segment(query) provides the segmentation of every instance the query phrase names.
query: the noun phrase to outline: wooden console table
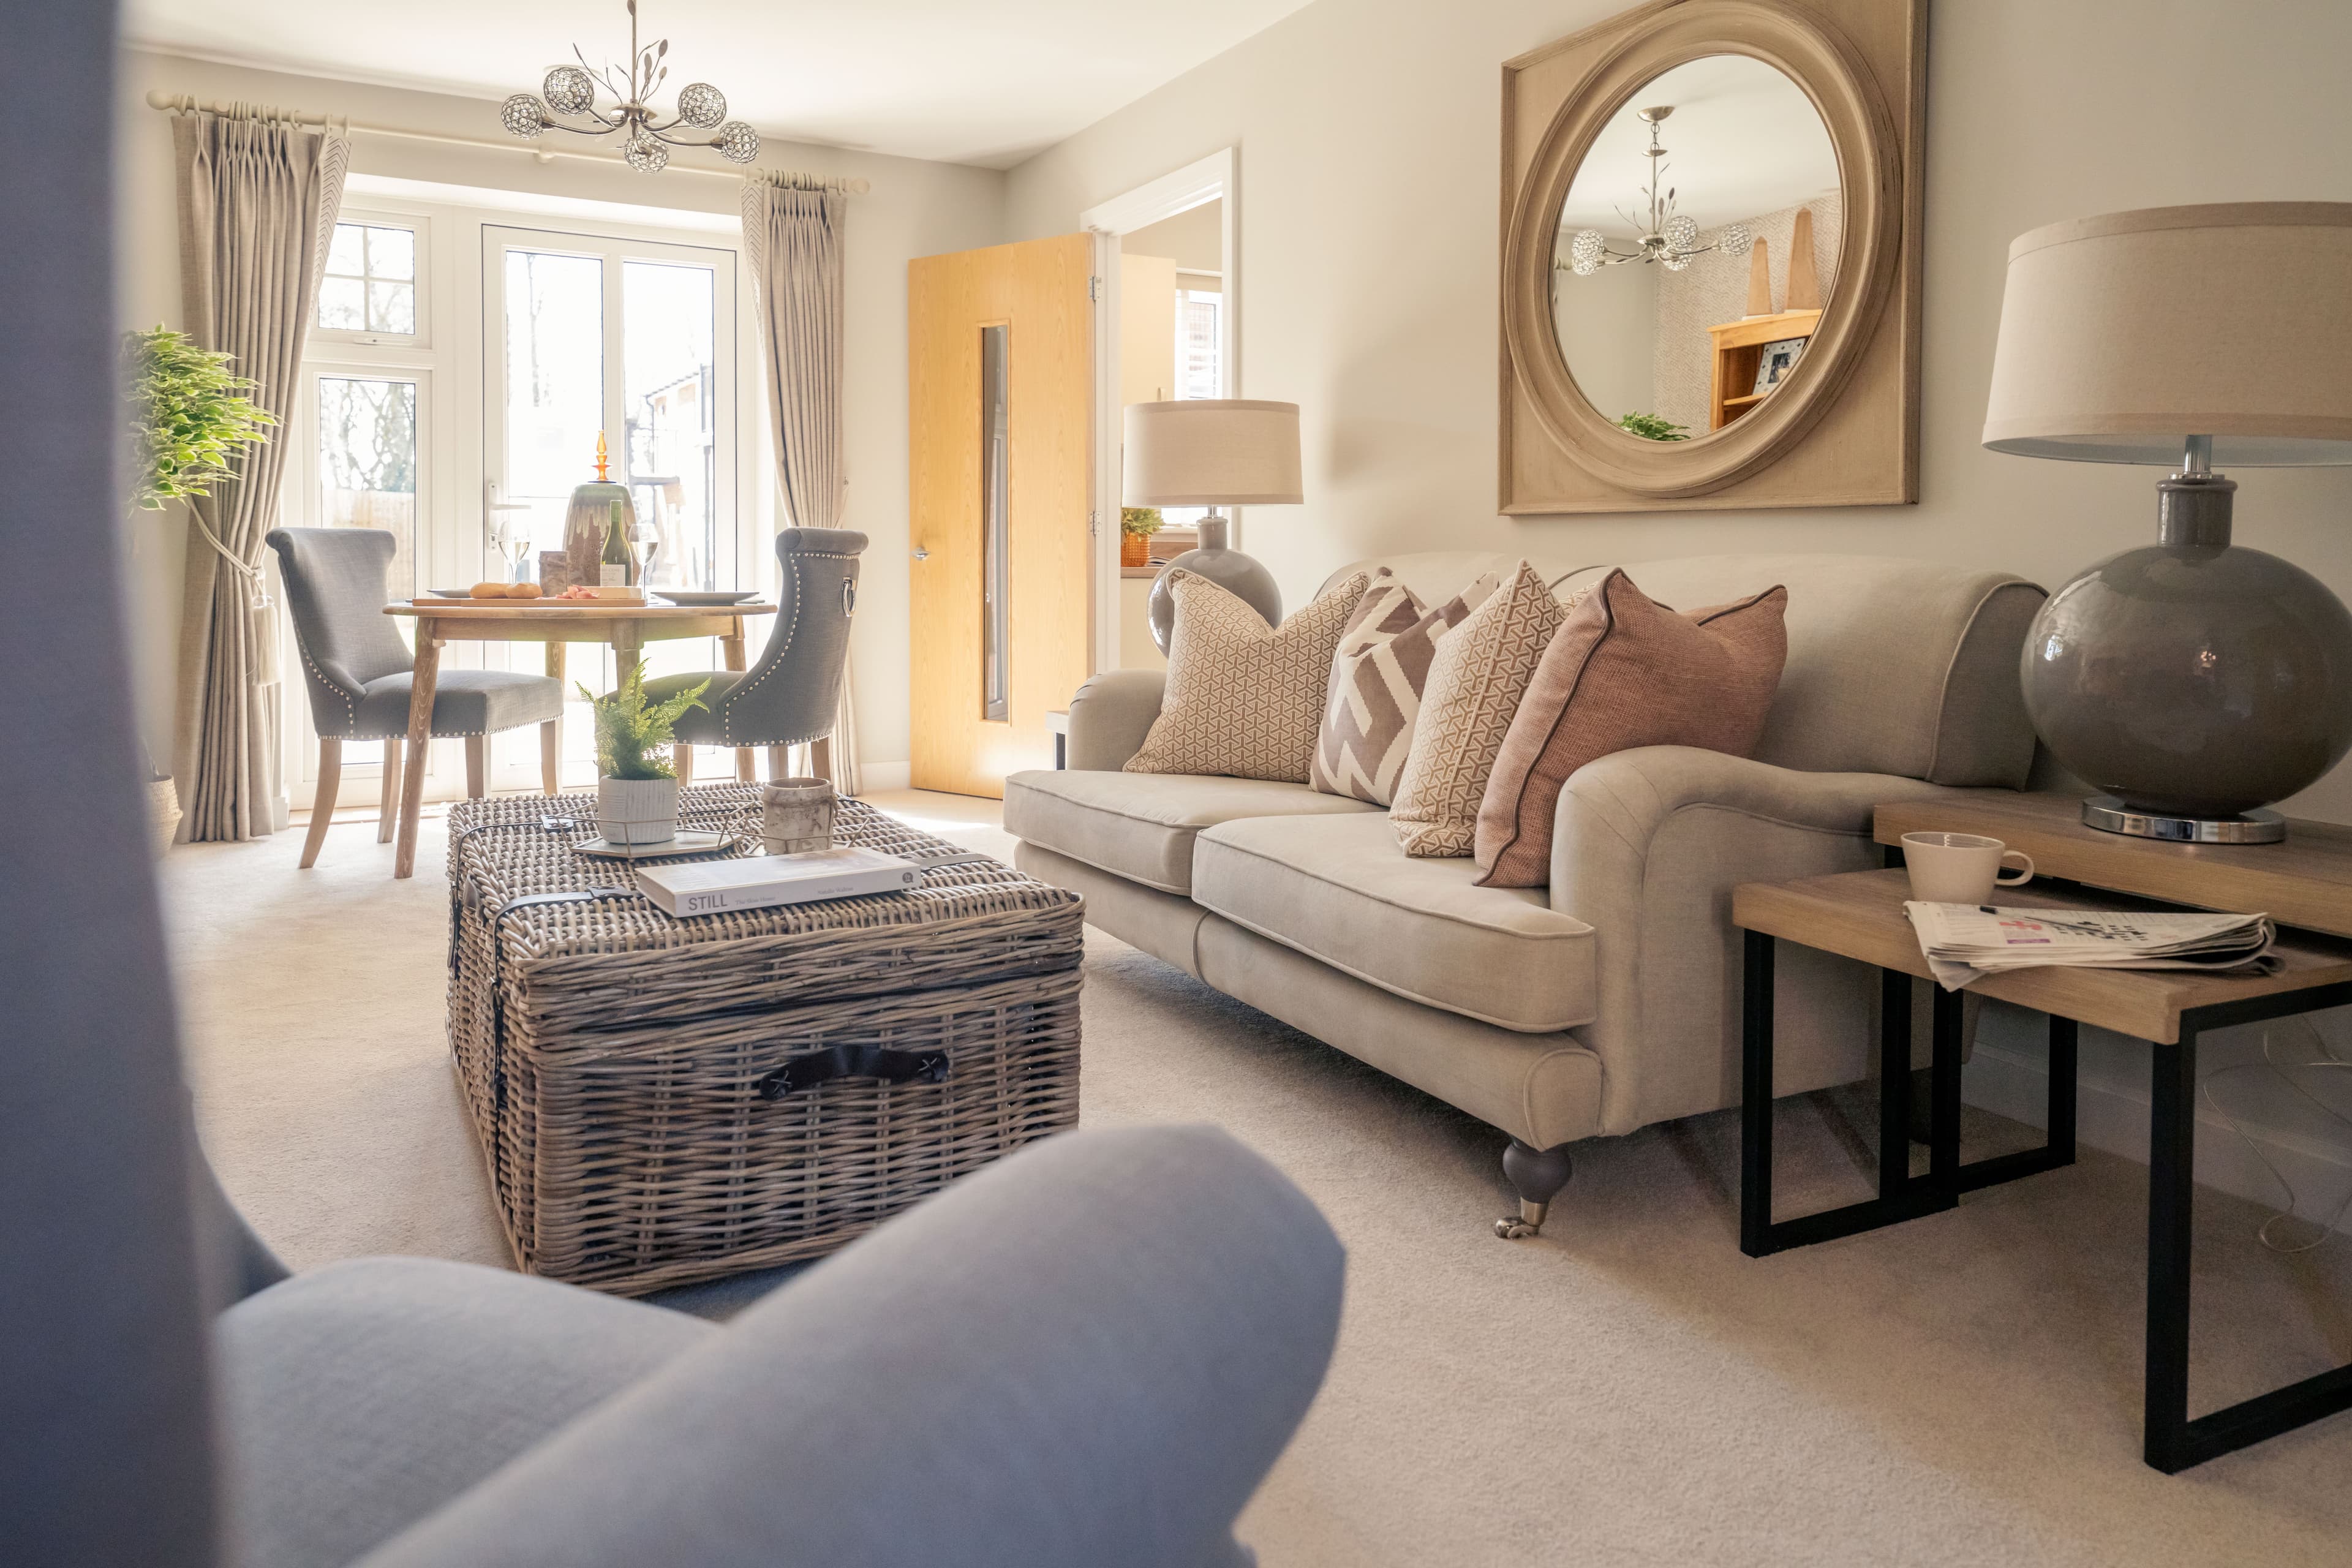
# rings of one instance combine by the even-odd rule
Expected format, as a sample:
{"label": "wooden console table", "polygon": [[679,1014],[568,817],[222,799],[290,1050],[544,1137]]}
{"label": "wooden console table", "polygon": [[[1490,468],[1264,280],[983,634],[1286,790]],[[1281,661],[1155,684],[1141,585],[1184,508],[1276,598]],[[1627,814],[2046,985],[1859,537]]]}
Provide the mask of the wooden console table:
{"label": "wooden console table", "polygon": [[[1744,931],[1741,1249],[1756,1258],[1954,1208],[1962,1194],[2074,1163],[2077,1026],[2088,1024],[2148,1041],[2152,1059],[2143,1454],[2147,1465],[2170,1474],[2352,1406],[2352,1364],[2192,1419],[2187,1412],[2197,1044],[2201,1031],[2352,1003],[2352,942],[2284,931],[2274,950],[2283,965],[2275,974],[2237,976],[2185,972],[2032,968],[1984,975],[1969,990],[2048,1015],[2051,1053],[2047,1140],[2042,1148],[1963,1164],[1959,1157],[1962,994],[1936,988],[1932,1024],[1930,1166],[1924,1177],[1909,1173],[1910,982],[1930,973],[1903,906],[1908,893],[1906,872],[1892,868],[1737,888],[1732,920]],[[1774,946],[1782,939],[1874,965],[1882,971],[1880,1153],[1876,1197],[1820,1214],[1774,1221],[1771,1205]],[[2057,909],[2145,907],[2143,901],[2036,882],[2014,895],[2019,907]],[[1961,831],[1993,831],[1955,823],[1944,812],[1937,826]],[[2158,851],[2173,847],[2131,838],[2123,842]]]}
{"label": "wooden console table", "polygon": [[[638,662],[645,642],[710,637],[719,637],[727,670],[745,669],[744,617],[775,614],[773,604],[748,603],[718,607],[538,601],[420,600],[388,605],[383,614],[415,619],[415,661],[394,870],[395,879],[412,877],[440,649],[447,640],[540,642],[546,645],[546,673],[560,682],[565,679],[565,646],[575,641],[613,647],[623,674]],[[541,724],[546,775],[552,777],[560,736],[559,721]],[[747,783],[753,775],[751,752],[738,752],[739,777]]]}

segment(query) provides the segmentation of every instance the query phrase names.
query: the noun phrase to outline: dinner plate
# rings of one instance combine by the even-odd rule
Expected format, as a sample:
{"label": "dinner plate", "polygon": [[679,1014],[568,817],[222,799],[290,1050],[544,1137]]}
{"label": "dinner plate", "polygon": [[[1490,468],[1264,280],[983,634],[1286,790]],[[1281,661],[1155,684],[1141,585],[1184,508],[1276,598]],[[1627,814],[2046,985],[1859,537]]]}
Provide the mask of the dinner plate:
{"label": "dinner plate", "polygon": [[427,596],[447,599],[467,599],[471,597],[471,588],[457,590],[428,589],[426,593]]}
{"label": "dinner plate", "polygon": [[656,596],[672,604],[686,606],[722,606],[742,603],[758,598],[758,591],[719,591],[652,590]]}

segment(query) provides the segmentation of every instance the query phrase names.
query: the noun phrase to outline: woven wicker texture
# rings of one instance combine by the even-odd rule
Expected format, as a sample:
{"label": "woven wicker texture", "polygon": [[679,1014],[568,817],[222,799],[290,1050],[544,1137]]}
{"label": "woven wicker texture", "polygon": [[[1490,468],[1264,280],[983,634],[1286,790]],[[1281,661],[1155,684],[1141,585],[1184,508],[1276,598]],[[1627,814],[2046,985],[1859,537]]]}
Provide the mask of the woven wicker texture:
{"label": "woven wicker texture", "polygon": [[[990,860],[934,868],[918,890],[676,921],[637,895],[628,864],[574,854],[572,843],[595,838],[593,795],[474,801],[452,808],[449,1030],[455,1065],[518,1262],[527,1271],[628,1294],[828,1252],[959,1176],[1076,1120],[1082,900]],[[789,1059],[840,1045],[949,1054],[945,1083],[845,1078],[766,1100],[757,1085]],[[835,840],[915,858],[961,853],[853,800],[841,802]],[[760,785],[729,784],[680,792],[681,826],[719,831],[749,823],[748,853],[756,853]],[[551,832],[546,816],[579,825]]]}

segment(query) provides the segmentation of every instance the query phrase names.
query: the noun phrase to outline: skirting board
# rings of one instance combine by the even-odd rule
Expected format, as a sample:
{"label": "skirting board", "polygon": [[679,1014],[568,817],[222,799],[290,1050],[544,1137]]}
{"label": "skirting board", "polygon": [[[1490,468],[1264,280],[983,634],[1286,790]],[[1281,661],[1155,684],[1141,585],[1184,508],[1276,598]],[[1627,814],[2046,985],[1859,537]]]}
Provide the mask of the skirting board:
{"label": "skirting board", "polygon": [[[2247,1147],[2250,1139],[2296,1192],[2303,1218],[2324,1218],[2352,1184],[2352,1154],[2309,1139],[2240,1119],[2243,1140],[2199,1097],[2194,1173],[2199,1184],[2275,1210],[2286,1201],[2276,1182]],[[1986,1042],[1981,1034],[1962,1078],[1966,1102],[2033,1127],[2044,1127],[2048,1074],[2047,1061]],[[2149,1103],[2145,1088],[2125,1088],[2084,1077],[2078,1084],[2077,1142],[2144,1163],[2147,1157]],[[2337,1227],[2352,1234],[2352,1210]]]}

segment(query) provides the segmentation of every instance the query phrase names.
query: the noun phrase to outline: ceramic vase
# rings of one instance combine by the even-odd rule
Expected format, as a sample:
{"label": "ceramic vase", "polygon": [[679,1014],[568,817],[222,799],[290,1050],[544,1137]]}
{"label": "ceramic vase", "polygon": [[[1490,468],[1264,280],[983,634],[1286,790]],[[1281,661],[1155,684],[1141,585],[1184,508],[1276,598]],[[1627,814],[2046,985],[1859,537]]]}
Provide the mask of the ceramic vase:
{"label": "ceramic vase", "polygon": [[676,837],[679,784],[676,778],[623,779],[603,775],[598,784],[598,826],[605,840],[610,844],[644,846],[666,843]]}

